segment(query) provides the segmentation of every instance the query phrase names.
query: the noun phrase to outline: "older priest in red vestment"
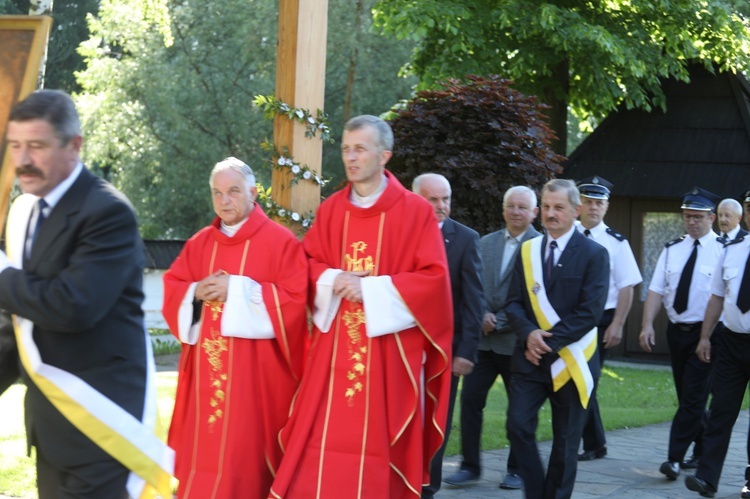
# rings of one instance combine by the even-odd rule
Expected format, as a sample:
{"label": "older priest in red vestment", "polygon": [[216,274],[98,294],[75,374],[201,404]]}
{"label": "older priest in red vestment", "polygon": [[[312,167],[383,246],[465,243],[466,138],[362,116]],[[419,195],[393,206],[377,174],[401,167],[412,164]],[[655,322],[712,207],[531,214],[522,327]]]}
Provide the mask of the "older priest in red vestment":
{"label": "older priest in red vestment", "polygon": [[384,167],[391,155],[393,136],[389,125],[374,116],[359,116],[346,123],[342,141],[342,155],[350,184],[321,204],[312,228],[302,241],[309,259],[314,328],[311,350],[289,423],[280,434],[284,457],[269,498],[366,498],[378,499],[419,498],[423,484],[429,483],[429,462],[443,441],[451,380],[452,308],[445,250],[433,210],[424,199],[406,190]]}
{"label": "older priest in red vestment", "polygon": [[183,345],[174,413],[168,441],[176,451],[175,476],[179,479],[178,498],[254,499],[266,497],[281,457],[277,434],[287,420],[291,401],[301,374],[306,337],[307,262],[301,244],[289,230],[270,220],[254,201],[257,195],[253,173],[247,165],[232,157],[214,166],[210,181],[214,208],[218,216],[213,223],[192,237],[164,277],[165,293],[163,312],[171,330]]}

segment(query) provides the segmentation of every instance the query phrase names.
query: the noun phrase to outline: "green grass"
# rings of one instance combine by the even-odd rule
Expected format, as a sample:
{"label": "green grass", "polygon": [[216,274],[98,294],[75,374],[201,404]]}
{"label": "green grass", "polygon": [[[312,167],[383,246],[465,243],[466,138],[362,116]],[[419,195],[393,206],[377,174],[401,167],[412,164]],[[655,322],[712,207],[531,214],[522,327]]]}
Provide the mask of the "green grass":
{"label": "green grass", "polygon": [[[677,407],[677,402],[671,372],[667,369],[640,369],[620,367],[609,367],[605,365],[600,380],[597,396],[605,431],[630,427],[638,427],[671,420]],[[505,425],[507,406],[507,398],[502,380],[500,376],[491,390],[484,413],[484,422],[481,443],[481,448],[487,450],[504,448],[509,445],[506,435]],[[460,454],[460,404],[457,400],[449,442],[446,451],[446,456]],[[552,439],[550,406],[547,402],[540,411],[537,439],[543,441]],[[743,407],[748,407],[747,396]]]}
{"label": "green grass", "polygon": [[[598,397],[603,421],[607,430],[629,427],[636,427],[670,420],[676,408],[676,400],[670,371],[613,367],[605,367],[601,377]],[[21,385],[14,385],[0,397],[0,493],[21,498],[36,498],[34,460],[25,456],[26,442],[23,421],[23,396],[26,389]],[[503,383],[499,377],[489,396],[485,414],[482,442],[482,448],[487,450],[506,447],[505,417],[507,402]],[[162,419],[161,435],[165,436],[172,410],[177,379],[175,372],[163,372],[158,374],[159,411]],[[551,417],[548,403],[540,410],[538,441],[551,440]],[[460,410],[458,403],[446,456],[459,453],[459,432]],[[748,406],[747,396],[743,408]]]}
{"label": "green grass", "polygon": [[[26,438],[23,417],[23,399],[25,392],[25,387],[21,384],[14,385],[0,397],[0,494],[26,499],[33,499],[37,497],[35,482],[36,475],[34,457],[26,457]],[[160,435],[165,439],[172,412],[177,380],[177,375],[173,372],[162,372],[157,374],[157,389],[159,413],[161,418]]]}

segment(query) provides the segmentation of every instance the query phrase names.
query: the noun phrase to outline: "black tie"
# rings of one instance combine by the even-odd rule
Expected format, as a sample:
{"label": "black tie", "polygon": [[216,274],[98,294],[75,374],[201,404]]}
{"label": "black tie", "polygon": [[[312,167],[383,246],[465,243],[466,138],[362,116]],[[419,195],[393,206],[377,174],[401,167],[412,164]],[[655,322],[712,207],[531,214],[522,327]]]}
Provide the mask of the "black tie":
{"label": "black tie", "polygon": [[40,228],[46,217],[44,211],[48,205],[44,199],[40,198],[37,203],[38,210],[38,214],[34,232],[32,238],[32,248],[38,236]]}
{"label": "black tie", "polygon": [[589,229],[586,229],[584,230],[584,234],[586,237],[590,237],[591,235],[591,233]]}
{"label": "black tie", "polygon": [[747,259],[743,276],[737,298],[737,305],[739,309],[743,314],[750,310],[750,253]]}
{"label": "black tie", "polygon": [[551,279],[552,274],[552,270],[554,266],[554,252],[557,247],[557,243],[554,240],[550,242],[548,255],[546,260],[545,273],[546,280],[549,282]]}
{"label": "black tie", "polygon": [[682,272],[677,288],[673,307],[676,313],[680,314],[687,309],[689,291],[693,273],[697,257],[698,247],[700,244],[698,240],[695,240],[693,249]]}

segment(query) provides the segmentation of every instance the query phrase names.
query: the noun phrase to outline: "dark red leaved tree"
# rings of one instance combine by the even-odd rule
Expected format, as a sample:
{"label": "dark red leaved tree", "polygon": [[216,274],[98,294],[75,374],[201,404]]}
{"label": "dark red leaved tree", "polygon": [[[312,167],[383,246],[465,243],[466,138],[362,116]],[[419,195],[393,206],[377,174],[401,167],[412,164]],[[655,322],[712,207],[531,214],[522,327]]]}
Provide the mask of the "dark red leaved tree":
{"label": "dark red leaved tree", "polygon": [[405,186],[410,187],[413,178],[422,173],[431,172],[443,174],[451,182],[453,197],[451,217],[483,234],[502,228],[502,197],[507,188],[516,185],[526,185],[539,191],[545,182],[562,172],[561,163],[565,158],[553,152],[549,141],[555,136],[545,123],[544,106],[534,97],[528,97],[510,87],[512,83],[495,76],[486,77],[468,76],[465,82],[450,80],[441,84],[441,89],[421,91],[401,109],[394,110],[389,119],[395,135],[394,155],[387,166]]}

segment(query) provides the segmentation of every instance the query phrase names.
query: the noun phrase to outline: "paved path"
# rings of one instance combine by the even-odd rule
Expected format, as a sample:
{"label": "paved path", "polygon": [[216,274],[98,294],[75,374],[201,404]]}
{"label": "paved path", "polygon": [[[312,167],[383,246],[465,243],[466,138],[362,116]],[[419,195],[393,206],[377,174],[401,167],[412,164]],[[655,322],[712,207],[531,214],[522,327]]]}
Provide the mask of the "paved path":
{"label": "paved path", "polygon": [[[669,422],[638,428],[616,430],[607,433],[608,447],[608,457],[579,464],[573,499],[584,499],[608,497],[635,499],[678,498],[683,499],[700,498],[699,494],[686,490],[683,475],[676,481],[668,481],[658,470],[661,463],[666,460],[669,429]],[[483,474],[479,483],[463,488],[453,488],[445,483],[436,497],[440,499],[488,499],[493,498],[524,499],[523,491],[508,491],[497,488],[505,471],[508,449],[483,452],[482,456]],[[740,415],[734,430],[716,499],[737,498],[744,483],[744,472],[747,462],[746,445],[749,420],[747,408]],[[160,357],[157,363],[159,370],[174,370],[178,355]],[[460,457],[454,456],[444,459],[444,477],[458,469]],[[541,442],[539,447],[543,462],[547,461],[551,442]],[[641,366],[645,368],[669,368],[665,366]],[[0,499],[12,498],[0,494]]]}
{"label": "paved path", "polygon": [[[667,498],[700,498],[699,494],[686,489],[682,475],[675,481],[668,481],[658,470],[661,463],[666,460],[669,428],[669,423],[662,423],[641,428],[625,429],[607,432],[608,457],[579,464],[573,499],[583,499],[609,497],[640,499]],[[504,474],[508,455],[508,449],[484,452],[482,456],[483,474],[479,483],[463,488],[453,488],[445,483],[436,497],[440,499],[483,499],[496,498],[523,499],[523,492],[500,490],[498,486]],[[716,498],[737,498],[744,483],[744,471],[747,464],[746,447],[748,424],[748,411],[744,409],[735,425],[730,446]],[[457,471],[459,464],[459,456],[444,459],[444,476]],[[541,442],[539,446],[542,459],[546,463],[552,442]]]}

